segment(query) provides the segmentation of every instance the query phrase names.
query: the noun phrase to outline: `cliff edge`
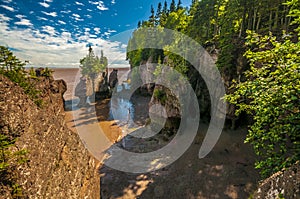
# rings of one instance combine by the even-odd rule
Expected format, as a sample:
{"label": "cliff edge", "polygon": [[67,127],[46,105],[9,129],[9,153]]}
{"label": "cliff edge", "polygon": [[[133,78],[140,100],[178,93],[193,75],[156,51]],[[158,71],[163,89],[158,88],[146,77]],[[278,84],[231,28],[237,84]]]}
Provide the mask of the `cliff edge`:
{"label": "cliff edge", "polygon": [[[84,147],[76,133],[72,132],[66,127],[65,123],[62,94],[66,91],[66,86],[63,80],[54,81],[51,77],[42,77],[34,80],[36,87],[41,93],[39,94],[42,100],[42,106],[38,107],[24,92],[22,88],[5,77],[0,74],[0,133],[9,136],[13,135],[17,137],[16,143],[10,150],[16,150],[25,149],[29,152],[26,154],[27,162],[19,166],[13,170],[13,175],[16,176],[16,183],[22,188],[22,194],[21,198],[53,198],[57,199],[62,198],[100,198],[100,178],[98,172],[98,162],[92,158]],[[0,198],[13,198],[11,191],[5,189],[5,187],[1,187],[1,191]]]}

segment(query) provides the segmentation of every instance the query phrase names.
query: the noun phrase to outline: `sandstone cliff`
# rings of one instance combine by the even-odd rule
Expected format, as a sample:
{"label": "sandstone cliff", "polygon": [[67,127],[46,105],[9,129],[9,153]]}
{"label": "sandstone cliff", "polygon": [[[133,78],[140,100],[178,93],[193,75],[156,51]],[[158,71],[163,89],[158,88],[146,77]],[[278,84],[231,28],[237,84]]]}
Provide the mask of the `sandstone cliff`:
{"label": "sandstone cliff", "polygon": [[[27,157],[28,162],[20,166],[13,171],[16,177],[16,183],[22,186],[23,194],[22,198],[53,198],[57,199],[62,198],[99,198],[100,184],[97,161],[91,157],[81,142],[77,134],[70,131],[65,124],[62,95],[66,90],[65,83],[61,80],[56,82],[51,78],[42,77],[36,80],[35,86],[41,91],[40,97],[43,99],[42,107],[38,107],[25,95],[23,90],[18,86],[5,77],[0,75],[0,132],[6,135],[13,133],[17,135],[18,139],[15,145],[16,149],[28,149]],[[12,198],[10,191],[2,191],[3,198]]]}

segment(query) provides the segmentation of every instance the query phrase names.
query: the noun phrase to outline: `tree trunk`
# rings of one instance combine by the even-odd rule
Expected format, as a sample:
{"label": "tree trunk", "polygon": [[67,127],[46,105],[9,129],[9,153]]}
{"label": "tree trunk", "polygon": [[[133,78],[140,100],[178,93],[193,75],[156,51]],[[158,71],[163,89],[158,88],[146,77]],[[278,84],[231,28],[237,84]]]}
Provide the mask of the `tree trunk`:
{"label": "tree trunk", "polygon": [[258,32],[260,25],[261,19],[261,15],[259,13],[258,21],[256,27],[256,31]]}
{"label": "tree trunk", "polygon": [[272,21],[273,13],[274,12],[270,11],[269,20],[269,30],[271,33],[272,29]]}
{"label": "tree trunk", "polygon": [[246,15],[246,5],[244,5],[243,15],[242,19],[241,24],[239,35],[239,38],[241,38],[241,37],[244,32],[244,26]]}
{"label": "tree trunk", "polygon": [[274,27],[275,31],[278,27],[279,11],[279,6],[277,6],[275,16]]}
{"label": "tree trunk", "polygon": [[[256,21],[257,17],[257,13],[258,9],[256,7],[254,10],[253,22],[252,25],[252,30],[255,30]],[[249,29],[250,29],[250,28],[249,27]]]}

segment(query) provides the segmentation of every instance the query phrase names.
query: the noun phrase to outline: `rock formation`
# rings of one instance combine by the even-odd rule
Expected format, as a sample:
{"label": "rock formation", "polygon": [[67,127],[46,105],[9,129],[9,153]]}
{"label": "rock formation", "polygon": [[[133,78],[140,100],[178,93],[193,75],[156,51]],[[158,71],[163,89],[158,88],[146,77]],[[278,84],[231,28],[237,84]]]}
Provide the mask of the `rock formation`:
{"label": "rock formation", "polygon": [[109,78],[109,86],[111,89],[115,88],[116,84],[117,86],[118,80],[118,70],[115,69],[110,73]]}
{"label": "rock formation", "polygon": [[[81,142],[77,134],[71,131],[66,127],[65,122],[62,95],[66,90],[65,83],[61,80],[56,82],[51,78],[41,77],[35,83],[37,89],[41,91],[40,96],[42,100],[42,106],[38,107],[24,92],[22,88],[5,77],[0,75],[0,130],[4,135],[8,135],[14,132],[18,134],[18,138],[14,148],[28,150],[27,158],[28,162],[23,164],[13,171],[16,177],[16,183],[21,186],[24,198],[72,198],[76,199],[81,198],[99,198],[100,186],[99,176],[97,171],[98,165],[97,161],[91,157]],[[12,198],[12,194],[3,187],[1,194],[5,198]]]}
{"label": "rock formation", "polygon": [[254,199],[272,199],[276,198],[293,199],[300,198],[300,162],[297,162],[296,164],[289,168],[284,171],[278,172],[262,182],[259,186],[258,190],[256,191],[252,197]]}

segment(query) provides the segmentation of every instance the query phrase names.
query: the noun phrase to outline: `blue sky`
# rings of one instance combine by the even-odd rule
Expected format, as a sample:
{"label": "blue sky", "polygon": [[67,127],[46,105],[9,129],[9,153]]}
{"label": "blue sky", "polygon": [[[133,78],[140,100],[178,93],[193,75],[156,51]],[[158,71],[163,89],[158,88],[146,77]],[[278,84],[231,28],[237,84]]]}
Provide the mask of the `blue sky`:
{"label": "blue sky", "polygon": [[[62,67],[78,67],[79,63],[79,59],[86,55],[87,51],[86,45],[91,43],[96,54],[100,54],[100,50],[104,50],[104,54],[108,57],[110,64],[122,66],[127,64],[125,60],[126,40],[122,42],[118,41],[118,34],[136,28],[138,21],[147,19],[150,15],[150,8],[152,3],[156,9],[159,0],[105,0],[101,1],[95,0],[76,0],[74,1],[66,0],[0,0],[0,45],[8,46],[21,60],[29,60],[31,66]],[[188,6],[192,0],[182,0],[184,6]],[[167,0],[168,4],[172,0]],[[129,36],[130,32],[125,33]]]}

